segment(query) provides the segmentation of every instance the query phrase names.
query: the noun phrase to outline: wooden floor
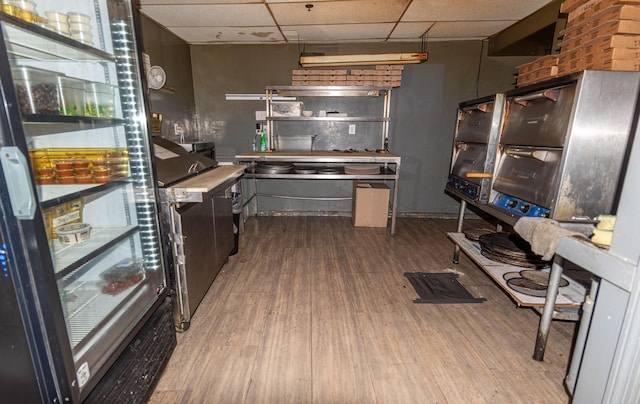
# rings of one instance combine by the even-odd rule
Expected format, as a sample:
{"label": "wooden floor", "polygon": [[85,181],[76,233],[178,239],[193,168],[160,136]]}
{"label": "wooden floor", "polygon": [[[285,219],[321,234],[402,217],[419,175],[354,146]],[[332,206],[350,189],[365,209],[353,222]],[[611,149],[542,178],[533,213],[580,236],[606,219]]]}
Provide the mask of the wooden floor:
{"label": "wooden floor", "polygon": [[[240,252],[229,259],[194,315],[188,332],[178,334],[178,345],[151,399],[151,403],[461,403],[565,403],[570,402],[562,384],[568,363],[575,323],[554,321],[543,363],[532,359],[539,316],[529,309],[519,308],[475,265],[462,254],[459,265],[452,264],[453,246],[445,234],[456,229],[456,220],[399,218],[395,237],[384,228],[353,228],[348,217],[262,217],[249,219],[241,239]],[[443,305],[412,303],[417,294],[402,273],[455,271],[460,274],[460,281],[474,296],[488,299],[484,303]],[[484,224],[467,219],[465,226]]]}

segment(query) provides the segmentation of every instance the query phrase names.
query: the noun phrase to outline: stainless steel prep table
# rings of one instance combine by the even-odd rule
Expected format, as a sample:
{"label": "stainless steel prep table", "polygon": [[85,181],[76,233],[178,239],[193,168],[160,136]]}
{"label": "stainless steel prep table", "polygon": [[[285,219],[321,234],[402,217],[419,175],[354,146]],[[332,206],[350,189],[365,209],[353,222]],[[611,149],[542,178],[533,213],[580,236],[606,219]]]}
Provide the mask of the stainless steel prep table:
{"label": "stainless steel prep table", "polygon": [[[237,162],[253,166],[260,162],[286,162],[306,164],[321,164],[325,163],[338,164],[378,164],[382,167],[380,174],[298,174],[294,173],[278,174],[261,174],[253,172],[245,172],[244,179],[253,179],[253,194],[244,201],[246,207],[253,200],[256,215],[259,211],[256,197],[260,196],[257,191],[257,180],[262,179],[325,180],[381,180],[393,182],[393,193],[391,205],[391,235],[395,234],[398,186],[401,161],[401,157],[391,153],[385,153],[362,151],[347,152],[343,151],[273,151],[271,152],[248,152],[236,155]],[[265,196],[278,197],[277,195],[261,195]],[[299,199],[311,199],[301,197]]]}

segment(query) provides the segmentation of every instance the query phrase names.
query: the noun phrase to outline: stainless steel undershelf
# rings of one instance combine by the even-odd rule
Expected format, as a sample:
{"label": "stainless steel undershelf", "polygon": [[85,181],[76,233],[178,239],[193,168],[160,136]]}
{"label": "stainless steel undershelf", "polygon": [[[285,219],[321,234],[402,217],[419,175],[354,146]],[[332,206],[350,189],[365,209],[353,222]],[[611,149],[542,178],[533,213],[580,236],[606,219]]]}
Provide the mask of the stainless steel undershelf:
{"label": "stainless steel undershelf", "polygon": [[[236,155],[237,162],[249,166],[249,171],[244,174],[243,181],[253,181],[253,191],[249,198],[245,198],[245,207],[252,203],[256,214],[259,215],[258,197],[275,197],[281,198],[285,196],[257,193],[257,181],[274,179],[285,180],[379,180],[393,182],[393,193],[391,207],[391,235],[395,234],[398,187],[401,160],[400,156],[390,153],[364,152],[318,151],[275,151],[271,152],[249,152]],[[290,173],[282,174],[261,174],[250,172],[252,167],[261,162],[287,162],[322,166],[322,164],[343,165],[368,163],[373,164],[380,164],[382,174],[294,174]],[[286,196],[286,198],[293,199],[322,200],[345,200],[346,198],[311,197],[299,196]]]}

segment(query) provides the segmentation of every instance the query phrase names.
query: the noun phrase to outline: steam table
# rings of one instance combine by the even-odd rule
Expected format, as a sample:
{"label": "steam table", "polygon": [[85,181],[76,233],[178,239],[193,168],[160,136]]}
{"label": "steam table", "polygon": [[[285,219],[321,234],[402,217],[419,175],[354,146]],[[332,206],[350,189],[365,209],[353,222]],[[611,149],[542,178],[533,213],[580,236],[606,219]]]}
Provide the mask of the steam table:
{"label": "steam table", "polygon": [[[245,199],[244,207],[253,201],[255,213],[259,214],[258,201],[258,196],[280,198],[328,200],[340,200],[351,199],[350,197],[340,198],[327,198],[286,196],[267,194],[259,194],[257,184],[260,179],[322,180],[380,180],[393,182],[393,192],[391,200],[391,235],[395,233],[398,187],[398,183],[401,161],[401,157],[391,153],[385,153],[362,151],[274,151],[270,152],[249,152],[237,155],[236,158],[239,164],[244,164],[249,167],[244,176],[244,180],[253,180],[253,192],[251,196]],[[304,165],[321,165],[326,164],[347,166],[351,164],[377,164],[381,168],[379,174],[299,174],[295,173],[275,174],[263,174],[255,172],[255,166],[261,162],[285,162]]]}

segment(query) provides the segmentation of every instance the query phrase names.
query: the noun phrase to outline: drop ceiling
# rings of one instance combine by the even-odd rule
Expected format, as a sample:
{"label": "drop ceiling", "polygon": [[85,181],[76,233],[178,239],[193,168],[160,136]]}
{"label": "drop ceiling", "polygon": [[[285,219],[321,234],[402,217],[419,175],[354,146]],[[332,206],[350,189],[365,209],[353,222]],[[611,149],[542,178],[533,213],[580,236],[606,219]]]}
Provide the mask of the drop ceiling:
{"label": "drop ceiling", "polygon": [[368,42],[372,43],[420,41],[422,37],[429,41],[464,40],[484,39],[496,34],[549,4],[553,0],[317,0],[311,1],[275,0],[140,0],[140,8],[142,13],[190,44],[337,43],[349,43]]}

